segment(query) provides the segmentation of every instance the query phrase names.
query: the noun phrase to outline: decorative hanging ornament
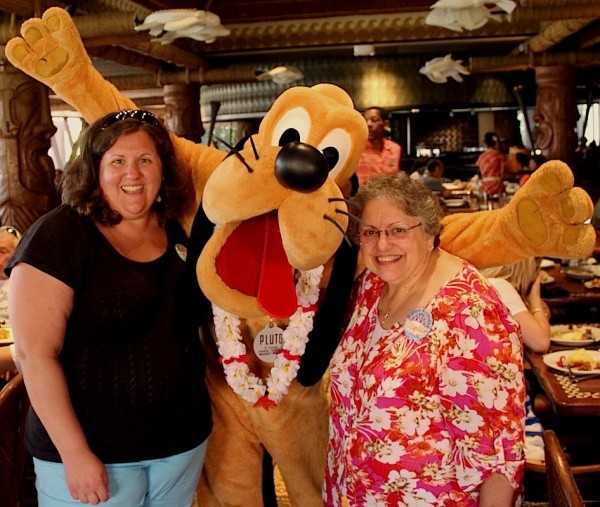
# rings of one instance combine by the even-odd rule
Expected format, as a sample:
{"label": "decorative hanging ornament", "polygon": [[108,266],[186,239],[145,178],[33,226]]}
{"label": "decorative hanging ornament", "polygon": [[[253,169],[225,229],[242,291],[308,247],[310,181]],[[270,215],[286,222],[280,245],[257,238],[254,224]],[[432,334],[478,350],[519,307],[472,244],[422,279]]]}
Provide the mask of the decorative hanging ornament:
{"label": "decorative hanging ornament", "polygon": [[471,73],[462,64],[462,60],[452,60],[452,54],[448,54],[443,57],[438,57],[426,62],[424,66],[420,68],[419,72],[427,77],[435,83],[446,83],[449,77],[451,77],[458,82],[464,81],[461,75],[468,75]]}
{"label": "decorative hanging ornament", "polygon": [[482,27],[491,19],[498,22],[502,22],[502,16],[498,14],[498,10],[506,13],[509,21],[511,14],[517,6],[516,2],[512,0],[438,0],[430,7],[431,9],[425,21],[426,25],[437,26],[460,32],[464,29],[472,31]]}
{"label": "decorative hanging ornament", "polygon": [[240,318],[225,311],[213,304],[213,312],[217,345],[227,382],[234,392],[253,405],[267,409],[277,406],[287,392],[292,381],[296,378],[302,356],[308,341],[308,336],[313,327],[313,321],[319,294],[319,286],[323,271],[323,265],[309,271],[301,271],[296,284],[296,292],[299,305],[295,313],[291,316],[287,327],[283,332],[283,344],[276,356],[268,378],[264,380],[250,372],[246,350],[240,331]]}
{"label": "decorative hanging ornament", "polygon": [[140,31],[149,30],[150,35],[154,37],[152,42],[159,42],[164,45],[172,43],[176,38],[191,38],[195,40],[213,43],[217,37],[230,35],[230,30],[221,25],[219,16],[211,12],[202,10],[192,9],[171,9],[169,10],[161,10],[154,12],[147,16],[142,24],[134,27],[135,31]]}

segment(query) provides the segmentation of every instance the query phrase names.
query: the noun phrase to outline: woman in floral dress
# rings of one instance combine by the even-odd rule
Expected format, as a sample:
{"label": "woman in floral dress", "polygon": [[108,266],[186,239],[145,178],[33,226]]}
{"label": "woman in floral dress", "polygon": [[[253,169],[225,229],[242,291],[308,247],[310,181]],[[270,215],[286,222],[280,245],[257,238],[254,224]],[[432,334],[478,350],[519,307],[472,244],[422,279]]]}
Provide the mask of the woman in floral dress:
{"label": "woman in floral dress", "polygon": [[433,505],[438,506],[510,506],[518,496],[523,473],[524,390],[521,341],[517,325],[485,278],[470,264],[438,248],[442,212],[437,199],[426,187],[402,174],[371,179],[357,194],[360,222],[357,233],[366,270],[362,278],[352,319],[331,363],[331,395],[330,430],[324,500],[327,506]]}

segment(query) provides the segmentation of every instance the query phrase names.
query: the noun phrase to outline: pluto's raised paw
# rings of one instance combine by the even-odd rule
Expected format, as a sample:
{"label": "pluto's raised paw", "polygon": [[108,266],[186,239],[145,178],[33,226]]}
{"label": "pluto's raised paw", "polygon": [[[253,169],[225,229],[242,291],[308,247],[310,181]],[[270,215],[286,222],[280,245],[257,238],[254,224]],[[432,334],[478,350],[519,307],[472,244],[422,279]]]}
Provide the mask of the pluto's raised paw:
{"label": "pluto's raised paw", "polygon": [[9,60],[13,65],[29,75],[51,87],[61,74],[68,70],[71,77],[74,66],[87,65],[91,64],[88,57],[74,22],[66,11],[60,8],[52,7],[45,11],[42,18],[32,18],[25,21],[21,27],[21,37],[16,37],[8,41],[5,52]]}
{"label": "pluto's raised paw", "polygon": [[591,255],[595,244],[595,230],[590,224],[584,224],[593,214],[593,204],[589,196],[583,189],[573,186],[574,180],[572,172],[566,164],[556,159],[543,164],[514,196],[509,206],[516,213],[517,225],[528,242],[532,254],[560,258],[583,258]]}

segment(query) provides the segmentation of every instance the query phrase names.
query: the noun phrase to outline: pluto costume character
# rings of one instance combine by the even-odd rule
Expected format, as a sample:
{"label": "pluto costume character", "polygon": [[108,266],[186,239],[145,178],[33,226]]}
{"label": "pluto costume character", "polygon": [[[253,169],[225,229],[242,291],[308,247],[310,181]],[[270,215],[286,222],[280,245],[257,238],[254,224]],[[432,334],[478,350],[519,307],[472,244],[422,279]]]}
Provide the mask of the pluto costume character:
{"label": "pluto costume character", "polygon": [[[354,109],[350,97],[337,86],[322,84],[311,88],[295,87],[282,93],[262,121],[258,133],[243,142],[227,158],[225,153],[175,137],[178,157],[192,175],[196,198],[195,208],[181,220],[191,236],[188,260],[195,261],[198,282],[212,305],[211,331],[204,336],[209,359],[207,378],[214,409],[214,423],[199,498],[201,505],[261,506],[262,449],[267,449],[280,469],[293,505],[304,507],[322,505],[320,493],[324,467],[327,436],[327,400],[322,377],[340,334],[344,310],[356,267],[356,250],[341,240],[349,219],[340,188],[345,188],[365,144],[368,133],[362,116]],[[513,261],[533,255],[577,258],[590,255],[596,238],[592,227],[580,224],[592,214],[592,204],[586,193],[574,187],[571,171],[561,162],[550,162],[537,172],[501,211],[452,215],[445,218],[442,247],[483,267]],[[94,69],[70,17],[63,9],[51,8],[39,19],[28,19],[21,28],[22,37],[9,41],[5,53],[15,66],[49,86],[90,122],[113,110],[136,107]],[[270,342],[282,338],[284,343],[274,362]]]}

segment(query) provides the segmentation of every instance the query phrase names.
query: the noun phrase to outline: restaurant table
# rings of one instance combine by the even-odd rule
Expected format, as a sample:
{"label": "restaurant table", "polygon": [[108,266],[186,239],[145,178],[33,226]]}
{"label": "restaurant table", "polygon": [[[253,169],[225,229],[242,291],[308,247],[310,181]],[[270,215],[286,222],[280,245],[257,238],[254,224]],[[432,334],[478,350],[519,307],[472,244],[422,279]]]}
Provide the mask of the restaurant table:
{"label": "restaurant table", "polygon": [[544,270],[555,280],[542,286],[542,298],[550,308],[568,305],[586,304],[592,306],[600,305],[600,289],[590,289],[586,288],[582,281],[570,278],[563,273],[564,267],[557,263],[552,267]]}
{"label": "restaurant table", "polygon": [[[567,373],[563,373],[548,366],[543,361],[543,354],[526,351],[526,358],[532,370],[551,403],[553,408],[557,415],[566,416],[600,416],[600,377],[592,378],[573,383]],[[551,351],[566,350],[573,350],[575,347],[561,347],[552,345]]]}

